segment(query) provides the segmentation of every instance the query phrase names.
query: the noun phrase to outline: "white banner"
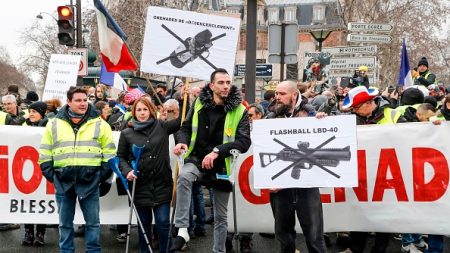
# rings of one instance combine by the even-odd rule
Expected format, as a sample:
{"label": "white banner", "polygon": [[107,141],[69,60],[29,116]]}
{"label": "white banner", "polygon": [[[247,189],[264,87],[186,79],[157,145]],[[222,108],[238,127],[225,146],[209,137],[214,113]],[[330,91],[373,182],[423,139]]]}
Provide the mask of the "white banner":
{"label": "white banner", "polygon": [[253,146],[253,154],[255,158],[254,169],[254,188],[261,189],[299,187],[352,187],[357,185],[357,161],[356,154],[357,150],[356,137],[356,119],[354,115],[346,115],[342,116],[328,117],[319,120],[313,117],[275,119],[254,121],[252,136]]}
{"label": "white banner", "polygon": [[66,94],[68,90],[71,86],[76,86],[78,73],[81,57],[80,55],[72,55],[52,54],[50,60],[48,68],[48,72],[43,94],[42,101],[48,100],[54,98],[60,99],[64,106],[67,98]]}
{"label": "white banner", "polygon": [[233,75],[236,49],[240,27],[240,19],[236,18],[212,15],[166,8],[156,7],[149,7],[148,9],[141,64],[141,69],[145,72],[166,75],[190,77],[197,78],[203,80],[209,80],[211,73],[218,68],[225,68],[232,77]]}
{"label": "white banner", "polygon": [[[321,188],[324,211],[325,231],[373,231],[450,234],[450,221],[447,216],[450,211],[450,197],[447,191],[449,180],[449,164],[447,159],[450,155],[450,124],[435,126],[430,123],[410,123],[397,125],[363,126],[357,127],[358,139],[358,173],[359,185],[355,188]],[[12,126],[0,126],[0,198],[0,223],[57,223],[57,210],[52,186],[43,179],[38,166],[38,147],[43,129],[39,128]],[[253,189],[253,157],[251,148],[246,154],[242,154],[238,159],[236,166],[240,170],[236,173],[239,182],[236,188],[238,228],[242,232],[273,232],[273,218],[269,203],[269,190]],[[113,224],[126,223],[129,209],[126,196],[118,196],[115,182],[109,193],[101,199],[100,217],[103,224]],[[232,201],[229,201],[229,230],[233,229]],[[81,210],[77,210],[76,223],[82,222]],[[115,133],[116,141],[119,133]]]}

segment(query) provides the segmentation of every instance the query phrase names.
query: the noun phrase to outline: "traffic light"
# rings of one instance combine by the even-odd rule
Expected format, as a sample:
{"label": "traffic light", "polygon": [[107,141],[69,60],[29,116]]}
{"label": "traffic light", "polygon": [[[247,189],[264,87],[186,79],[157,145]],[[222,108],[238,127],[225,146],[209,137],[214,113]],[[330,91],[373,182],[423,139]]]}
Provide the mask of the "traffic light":
{"label": "traffic light", "polygon": [[57,10],[58,14],[58,34],[59,44],[69,46],[73,46],[75,43],[75,38],[74,19],[74,15],[73,8],[70,6],[58,6]]}

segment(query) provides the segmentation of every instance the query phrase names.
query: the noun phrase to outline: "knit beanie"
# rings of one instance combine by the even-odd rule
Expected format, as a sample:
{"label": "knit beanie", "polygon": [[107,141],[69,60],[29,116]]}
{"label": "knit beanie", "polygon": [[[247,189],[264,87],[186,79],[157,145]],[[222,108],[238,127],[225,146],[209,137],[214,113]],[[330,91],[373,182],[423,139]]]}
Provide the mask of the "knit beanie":
{"label": "knit beanie", "polygon": [[423,65],[424,65],[428,68],[429,65],[428,64],[427,58],[426,57],[422,57],[418,64],[418,66]]}
{"label": "knit beanie", "polygon": [[419,104],[423,103],[424,99],[424,96],[423,92],[416,88],[412,87],[405,90],[404,91],[401,98],[401,105],[410,105]]}
{"label": "knit beanie", "polygon": [[29,109],[32,109],[38,112],[44,119],[45,115],[47,108],[47,104],[43,102],[40,101],[32,103],[29,107]]}
{"label": "knit beanie", "polygon": [[26,95],[26,100],[32,101],[34,102],[39,100],[39,98],[38,94],[34,91],[28,91]]}

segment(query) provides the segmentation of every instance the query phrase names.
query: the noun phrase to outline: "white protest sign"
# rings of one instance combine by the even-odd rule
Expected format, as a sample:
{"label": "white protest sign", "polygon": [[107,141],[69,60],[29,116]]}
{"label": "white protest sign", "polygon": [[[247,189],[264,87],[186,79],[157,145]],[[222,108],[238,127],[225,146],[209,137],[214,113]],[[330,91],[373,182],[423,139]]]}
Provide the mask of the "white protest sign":
{"label": "white protest sign", "polygon": [[48,72],[43,95],[42,100],[43,101],[55,98],[59,98],[64,105],[66,102],[66,94],[68,90],[71,86],[76,86],[78,73],[79,69],[81,56],[79,55],[74,55],[52,54],[50,60],[48,68]]}
{"label": "white protest sign", "polygon": [[238,36],[240,29],[240,19],[238,18],[219,16],[159,7],[149,7],[147,17],[141,62],[141,70],[148,73],[154,73],[164,75],[180,76],[196,78],[203,80],[209,80],[211,73],[218,68],[225,68],[231,77],[233,75]]}
{"label": "white protest sign", "polygon": [[255,158],[254,169],[254,188],[283,188],[296,187],[300,188],[315,187],[351,187],[357,185],[356,147],[356,120],[354,115],[345,115],[325,118],[319,120],[313,117],[278,119],[255,121],[253,131],[253,153]]}

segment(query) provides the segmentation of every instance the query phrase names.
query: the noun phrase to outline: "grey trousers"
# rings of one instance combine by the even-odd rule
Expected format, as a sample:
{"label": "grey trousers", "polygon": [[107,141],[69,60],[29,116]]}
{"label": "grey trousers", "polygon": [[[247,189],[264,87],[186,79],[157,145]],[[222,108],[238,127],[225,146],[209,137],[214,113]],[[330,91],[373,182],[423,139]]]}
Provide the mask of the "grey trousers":
{"label": "grey trousers", "polygon": [[[176,211],[175,214],[175,226],[178,228],[189,228],[189,215],[192,191],[192,184],[203,176],[202,172],[192,163],[186,163],[180,170],[177,185]],[[213,207],[214,211],[214,240],[213,253],[225,253],[226,251],[225,245],[227,234],[227,209],[230,193],[217,190],[213,188],[214,194],[214,203]]]}

